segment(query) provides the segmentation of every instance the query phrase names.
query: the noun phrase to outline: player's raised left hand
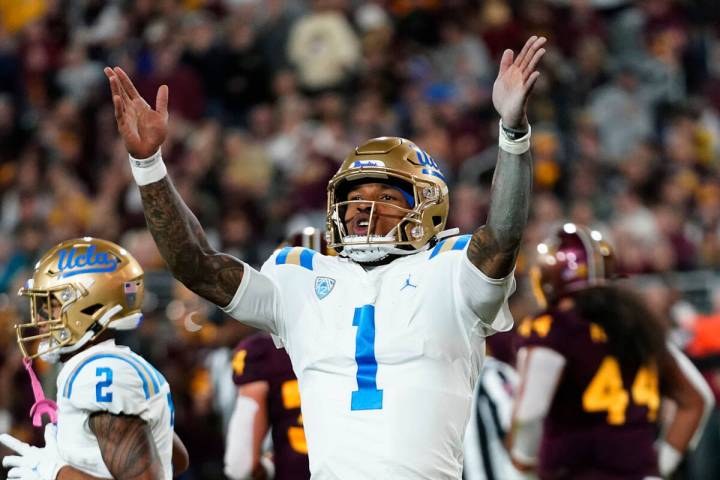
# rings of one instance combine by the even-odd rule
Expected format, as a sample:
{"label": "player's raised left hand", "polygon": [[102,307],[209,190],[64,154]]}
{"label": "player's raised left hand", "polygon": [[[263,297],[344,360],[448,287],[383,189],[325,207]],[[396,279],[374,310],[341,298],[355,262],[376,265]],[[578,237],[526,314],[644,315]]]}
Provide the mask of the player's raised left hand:
{"label": "player's raised left hand", "polygon": [[67,464],[61,458],[57,448],[57,429],[55,425],[49,423],[45,429],[45,440],[46,444],[44,448],[35,447],[23,442],[8,434],[0,434],[0,443],[19,454],[17,455],[4,457],[2,463],[5,468],[10,468],[7,478],[17,480],[55,480],[60,469]]}
{"label": "player's raised left hand", "polygon": [[545,53],[543,46],[546,42],[546,37],[531,36],[516,57],[511,49],[505,50],[502,56],[498,76],[494,83],[492,95],[493,104],[500,116],[504,125],[511,128],[522,128],[527,124],[526,111],[526,106],[529,95],[540,73],[535,69],[538,63]]}
{"label": "player's raised left hand", "polygon": [[112,68],[106,67],[104,71],[109,81],[118,129],[124,141],[128,152],[135,158],[146,158],[158,151],[168,134],[168,100],[169,92],[167,85],[162,85],[157,91],[155,110],[143,99],[126,73],[119,67]]}

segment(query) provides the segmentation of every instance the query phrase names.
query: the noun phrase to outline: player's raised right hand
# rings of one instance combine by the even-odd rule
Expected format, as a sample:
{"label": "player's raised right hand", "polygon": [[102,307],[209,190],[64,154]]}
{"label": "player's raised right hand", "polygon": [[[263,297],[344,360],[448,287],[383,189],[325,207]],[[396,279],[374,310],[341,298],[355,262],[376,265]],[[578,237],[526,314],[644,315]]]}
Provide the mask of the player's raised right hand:
{"label": "player's raised right hand", "polygon": [[119,67],[112,68],[106,67],[104,71],[109,80],[118,128],[128,151],[134,158],[146,158],[154,154],[166,139],[168,131],[168,86],[162,85],[157,91],[155,110],[142,98],[126,73]]}

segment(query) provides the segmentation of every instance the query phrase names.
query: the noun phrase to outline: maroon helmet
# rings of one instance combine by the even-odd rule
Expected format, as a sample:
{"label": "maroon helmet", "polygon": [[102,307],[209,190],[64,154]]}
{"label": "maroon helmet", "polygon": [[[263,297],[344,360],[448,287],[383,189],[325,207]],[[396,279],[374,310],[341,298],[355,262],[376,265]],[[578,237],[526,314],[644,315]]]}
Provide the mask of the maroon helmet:
{"label": "maroon helmet", "polygon": [[540,305],[544,308],[549,304],[553,304],[563,297],[575,291],[602,284],[615,275],[613,250],[609,243],[603,239],[601,234],[586,227],[567,222],[555,231],[547,240],[537,246],[537,258],[530,272],[533,292]]}

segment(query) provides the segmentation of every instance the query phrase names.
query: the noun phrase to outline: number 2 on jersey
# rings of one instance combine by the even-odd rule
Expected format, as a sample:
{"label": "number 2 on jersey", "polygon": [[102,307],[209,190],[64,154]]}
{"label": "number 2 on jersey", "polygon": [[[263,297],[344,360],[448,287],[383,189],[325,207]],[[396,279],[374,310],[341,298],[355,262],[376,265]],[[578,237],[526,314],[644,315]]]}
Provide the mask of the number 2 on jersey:
{"label": "number 2 on jersey", "polygon": [[383,397],[383,390],[377,389],[376,379],[378,366],[375,354],[375,305],[365,305],[355,309],[352,325],[357,327],[355,358],[358,367],[356,377],[358,386],[358,390],[352,392],[351,401],[351,410],[373,410],[382,409]]}
{"label": "number 2 on jersey", "polygon": [[96,370],[96,377],[105,377],[100,381],[96,385],[96,401],[101,402],[112,402],[113,397],[112,392],[105,392],[102,390],[111,386],[113,381],[113,372],[111,368],[105,367],[98,367]]}

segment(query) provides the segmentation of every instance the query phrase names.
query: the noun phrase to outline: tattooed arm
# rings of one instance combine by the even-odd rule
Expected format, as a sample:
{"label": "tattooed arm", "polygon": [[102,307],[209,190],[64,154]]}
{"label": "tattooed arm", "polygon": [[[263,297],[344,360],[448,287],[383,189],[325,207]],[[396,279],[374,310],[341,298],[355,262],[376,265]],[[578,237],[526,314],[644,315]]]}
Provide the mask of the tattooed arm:
{"label": "tattooed arm", "polygon": [[500,150],[492,184],[491,203],[487,224],[474,232],[467,250],[468,257],[474,265],[491,278],[503,278],[513,270],[528,215],[532,181],[532,162],[530,151],[520,155],[516,155]]}
{"label": "tattooed arm", "polygon": [[[185,472],[189,465],[189,457],[186,448],[178,436],[174,433],[172,462],[173,464],[173,474],[175,477]],[[103,479],[86,473],[71,466],[67,465],[59,469],[56,480],[103,480]],[[105,451],[101,449],[103,458],[107,463]],[[115,475],[115,473],[111,470],[113,474],[113,478],[122,478]],[[136,419],[139,417],[126,417],[125,418]],[[155,477],[138,477],[141,478],[157,478]],[[101,414],[111,416],[111,414],[105,413]],[[152,442],[151,436],[148,441]]]}
{"label": "tattooed arm", "polygon": [[230,303],[242,279],[243,271],[243,264],[232,256],[215,251],[209,244],[202,228],[197,219],[183,201],[168,176],[159,181],[140,187],[140,191],[147,225],[164,259],[175,277],[191,290],[217,305],[224,306]]}
{"label": "tattooed arm", "polygon": [[[175,277],[197,294],[220,306],[229,304],[240,284],[243,274],[243,264],[235,258],[218,252],[211,248],[200,224],[177,192],[167,175],[140,187],[144,211],[148,227],[164,259]],[[158,152],[168,133],[168,87],[163,85],[158,90],[155,109],[151,108],[139,94],[126,73],[121,68],[105,68],[105,73],[110,83],[117,125],[130,155],[137,159],[149,158]]]}
{"label": "tattooed arm", "polygon": [[164,475],[162,465],[148,424],[139,417],[133,416],[112,414],[107,412],[98,412],[91,414],[88,425],[97,438],[101,453],[106,466],[114,479],[134,479],[141,480],[162,479]]}
{"label": "tattooed arm", "polygon": [[[467,253],[469,259],[479,269],[491,278],[503,278],[513,270],[527,220],[532,183],[532,165],[530,151],[517,155],[500,149],[492,184],[491,205],[487,224],[474,232]],[[542,47],[546,38],[533,36],[526,43],[522,50],[513,61],[514,53],[509,49],[503,53],[498,76],[493,87],[493,102],[502,119],[503,125],[515,131],[527,132],[526,104],[533,86],[539,75],[535,67],[546,51]]]}

